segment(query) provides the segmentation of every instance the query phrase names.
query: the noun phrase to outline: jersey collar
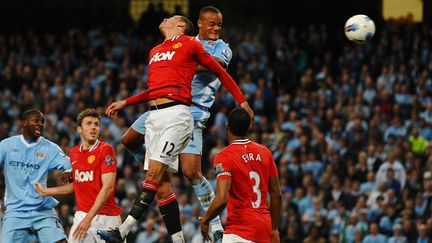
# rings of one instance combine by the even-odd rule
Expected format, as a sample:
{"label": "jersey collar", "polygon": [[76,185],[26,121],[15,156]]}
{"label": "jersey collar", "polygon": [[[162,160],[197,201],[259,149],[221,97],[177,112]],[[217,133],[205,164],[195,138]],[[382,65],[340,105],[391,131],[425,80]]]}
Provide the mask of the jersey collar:
{"label": "jersey collar", "polygon": [[240,139],[234,140],[230,143],[233,144],[246,144],[251,142],[250,140],[246,138],[247,139]]}
{"label": "jersey collar", "polygon": [[[96,149],[100,143],[100,142],[98,139],[95,144],[87,151],[91,152],[94,151]],[[83,150],[83,145],[81,144],[79,148],[80,152],[84,151]]]}
{"label": "jersey collar", "polygon": [[28,143],[22,134],[20,135],[20,139],[24,144],[24,145],[28,148],[38,145],[42,139],[42,136],[40,136],[35,142],[29,143]]}

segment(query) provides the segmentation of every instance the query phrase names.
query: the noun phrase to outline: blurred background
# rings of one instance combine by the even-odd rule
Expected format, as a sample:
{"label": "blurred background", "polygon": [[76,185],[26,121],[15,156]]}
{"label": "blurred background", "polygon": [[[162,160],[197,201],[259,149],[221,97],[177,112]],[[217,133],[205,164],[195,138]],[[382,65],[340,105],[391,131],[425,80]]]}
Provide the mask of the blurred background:
{"label": "blurred background", "polygon": [[[73,1],[23,0],[2,0],[0,6],[0,139],[20,133],[19,114],[29,108],[40,108],[47,117],[44,136],[59,144],[66,153],[79,141],[75,120],[78,112],[92,106],[103,114],[106,107],[113,102],[141,92],[146,86],[148,55],[151,48],[163,40],[157,28],[163,18],[175,14],[184,14],[196,23],[199,9],[211,4],[221,10],[224,20],[223,38],[233,50],[233,58],[228,69],[247,97],[256,115],[256,124],[250,138],[267,146],[272,152],[278,167],[283,195],[283,209],[279,230],[283,242],[361,242],[378,236],[387,242],[390,238],[405,237],[408,243],[432,238],[432,32],[432,1],[406,0],[321,1],[316,0],[264,1],[243,0],[227,1],[77,0]],[[102,139],[115,146],[119,163],[116,196],[125,216],[129,211],[144,175],[141,163],[135,161],[119,142],[124,132],[147,107],[143,105],[129,108],[113,119],[102,117]],[[203,167],[208,179],[215,183],[211,162],[215,154],[227,145],[225,127],[228,112],[237,104],[222,86],[218,93],[204,136]],[[174,183],[180,205],[183,230],[188,242],[202,242],[197,218],[202,213],[191,186],[181,175],[175,175]],[[153,208],[128,238],[128,242],[170,242],[157,209]],[[377,30],[371,41],[364,45],[356,45],[345,38],[343,28],[346,20],[354,14],[366,14],[374,20]],[[73,197],[61,197],[58,210],[65,228],[70,230],[75,204]],[[4,196],[4,180],[0,179],[0,195]],[[54,173],[49,185],[57,184]]]}

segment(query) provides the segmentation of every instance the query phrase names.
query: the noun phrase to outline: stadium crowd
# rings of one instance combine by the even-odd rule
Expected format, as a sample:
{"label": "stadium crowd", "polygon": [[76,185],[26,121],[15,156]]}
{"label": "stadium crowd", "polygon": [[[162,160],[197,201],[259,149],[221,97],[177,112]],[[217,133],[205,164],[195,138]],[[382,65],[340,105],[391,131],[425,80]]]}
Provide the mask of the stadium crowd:
{"label": "stadium crowd", "polygon": [[[398,237],[405,237],[407,242],[429,242],[432,237],[432,109],[432,30],[430,26],[402,21],[392,21],[383,23],[373,40],[365,45],[354,45],[322,23],[302,27],[289,25],[272,29],[259,25],[248,31],[227,26],[222,37],[233,49],[233,58],[228,69],[247,97],[255,113],[255,126],[250,138],[267,146],[273,153],[279,172],[283,196],[283,208],[279,230],[282,242],[390,242]],[[107,31],[98,27],[86,32],[74,29],[62,35],[29,31],[24,34],[0,35],[0,140],[19,133],[19,115],[27,108],[37,108],[44,112],[47,118],[44,136],[57,143],[67,153],[79,140],[75,122],[77,114],[86,107],[94,107],[103,115],[106,107],[114,101],[124,99],[145,89],[148,55],[151,47],[162,41],[161,37],[153,35],[140,36],[131,29],[123,32]],[[136,162],[120,142],[121,136],[135,119],[147,109],[146,104],[129,108],[115,118],[102,117],[101,139],[115,146],[118,162],[118,173],[116,197],[125,215],[129,211],[144,176],[142,163]],[[225,126],[228,112],[236,103],[223,87],[218,93],[205,134],[203,159],[207,178],[214,182],[214,173],[210,165],[214,155],[226,145]],[[180,175],[175,175],[174,182],[180,206],[183,231],[188,242],[202,242],[198,218],[202,213],[189,183]],[[128,238],[128,242],[170,242],[156,207]],[[67,232],[71,225],[75,206],[73,197],[63,197],[57,209]],[[4,195],[4,185],[1,185],[0,195]],[[56,183],[54,174],[51,184]]]}

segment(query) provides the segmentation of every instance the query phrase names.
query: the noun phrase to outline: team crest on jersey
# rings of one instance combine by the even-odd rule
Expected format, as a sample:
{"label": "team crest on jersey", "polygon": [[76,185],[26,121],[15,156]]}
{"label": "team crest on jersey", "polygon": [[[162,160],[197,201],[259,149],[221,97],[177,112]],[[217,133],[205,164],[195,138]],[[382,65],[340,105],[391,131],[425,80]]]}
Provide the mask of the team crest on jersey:
{"label": "team crest on jersey", "polygon": [[175,43],[173,46],[174,49],[180,48],[182,45],[182,43],[178,42],[179,43]]}
{"label": "team crest on jersey", "polygon": [[105,164],[108,165],[113,165],[114,163],[114,158],[111,156],[110,155],[106,155],[105,158]]}
{"label": "team crest on jersey", "polygon": [[91,164],[95,161],[96,158],[95,155],[92,155],[88,157],[87,160],[88,163]]}
{"label": "team crest on jersey", "polygon": [[41,159],[45,158],[44,157],[44,152],[40,151],[37,151],[36,154],[36,158]]}
{"label": "team crest on jersey", "polygon": [[207,46],[215,46],[216,42],[211,40],[210,41],[209,40],[207,44],[209,45]]}

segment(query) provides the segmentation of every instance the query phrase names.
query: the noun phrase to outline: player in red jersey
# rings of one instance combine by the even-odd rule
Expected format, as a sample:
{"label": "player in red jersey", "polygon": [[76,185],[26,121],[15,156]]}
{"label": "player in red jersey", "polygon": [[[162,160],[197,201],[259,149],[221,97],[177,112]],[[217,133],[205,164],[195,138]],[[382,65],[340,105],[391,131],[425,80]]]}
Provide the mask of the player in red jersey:
{"label": "player in red jersey", "polygon": [[113,147],[109,144],[98,140],[100,128],[100,117],[96,110],[92,109],[84,109],[78,116],[78,130],[81,140],[81,144],[72,148],[70,152],[70,158],[72,165],[72,172],[73,182],[62,186],[49,188],[44,188],[41,184],[37,183],[36,188],[41,196],[57,196],[70,194],[75,192],[77,207],[68,242],[104,242],[97,236],[96,229],[107,229],[121,225],[120,209],[114,198],[116,176],[117,162]]}
{"label": "player in red jersey", "polygon": [[[170,172],[178,172],[178,155],[187,143],[192,134],[193,126],[193,118],[188,107],[192,104],[191,87],[192,80],[199,63],[217,76],[225,87],[229,90],[238,103],[249,112],[252,118],[253,113],[240,90],[234,81],[224,69],[205,50],[202,45],[195,37],[189,36],[193,31],[193,25],[186,17],[177,15],[163,21],[159,27],[166,40],[152,49],[150,55],[148,78],[148,89],[140,94],[127,99],[119,104],[125,106],[149,101],[151,111],[145,124],[146,132],[145,136],[146,154],[145,169],[148,169],[143,185],[142,191],[136,200],[127,218],[119,228],[108,231],[98,231],[99,235],[108,242],[122,242],[129,232],[137,223],[157,195],[160,205],[166,206],[170,205],[166,213],[172,215],[179,215],[179,210],[175,195],[171,187]],[[173,242],[184,242],[179,217],[171,217],[167,225],[168,230]],[[107,114],[113,116],[118,110],[107,108]]]}
{"label": "player in red jersey", "polygon": [[[216,196],[205,215],[200,219],[201,230],[204,238],[209,240],[209,223],[215,216],[219,215],[228,203],[226,227],[223,238],[223,242],[279,242],[278,226],[281,209],[281,195],[277,169],[270,151],[265,147],[246,138],[251,118],[245,110],[240,108],[236,108],[230,112],[228,119],[227,127],[228,137],[230,145],[216,155],[214,160],[214,164],[217,176]],[[270,195],[270,209],[267,205],[267,200],[268,192]]]}

